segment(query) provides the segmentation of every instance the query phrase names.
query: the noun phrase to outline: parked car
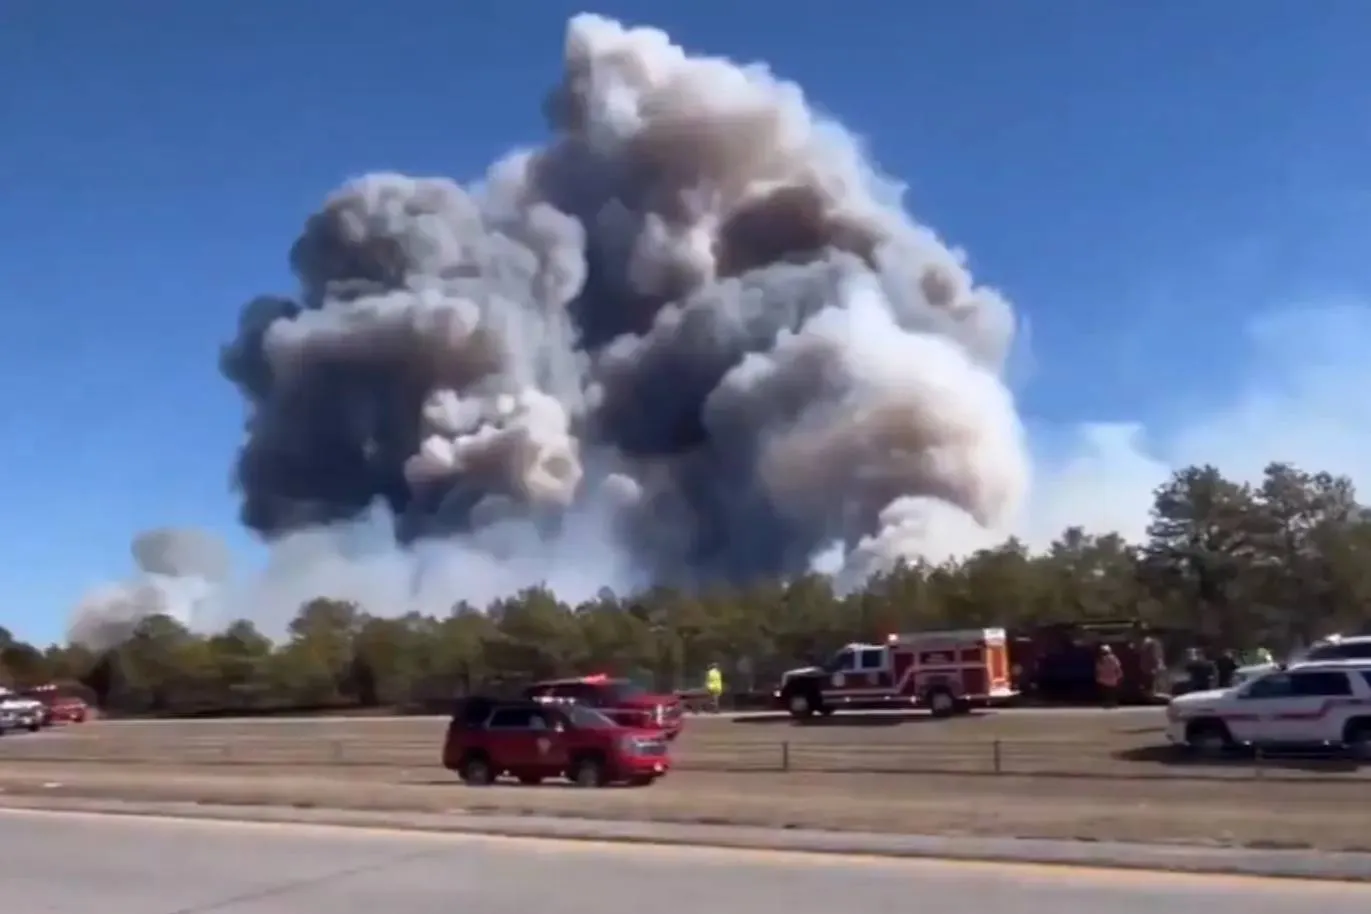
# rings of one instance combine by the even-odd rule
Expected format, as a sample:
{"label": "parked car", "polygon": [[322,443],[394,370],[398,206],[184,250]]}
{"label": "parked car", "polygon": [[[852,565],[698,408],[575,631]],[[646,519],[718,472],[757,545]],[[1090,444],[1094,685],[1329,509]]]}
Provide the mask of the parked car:
{"label": "parked car", "polygon": [[90,715],[90,709],[86,702],[78,696],[66,694],[54,684],[46,684],[25,690],[24,697],[41,703],[44,710],[44,725],[64,723],[83,723]]}
{"label": "parked car", "polygon": [[599,787],[614,783],[647,786],[668,772],[670,765],[668,745],[660,730],[622,725],[596,710],[576,704],[550,704],[527,700],[505,701],[474,696],[460,701],[448,725],[442,752],[442,764],[471,786],[487,786],[506,774],[526,785],[536,785],[546,779],[563,777],[580,787]]}
{"label": "parked car", "polygon": [[42,703],[32,699],[27,699],[8,689],[0,688],[0,713],[4,713],[12,717],[14,725],[8,729],[26,729],[33,732],[40,731],[47,721],[47,713]]}
{"label": "parked car", "polygon": [[0,706],[0,736],[18,730],[26,730],[30,728],[22,721],[19,712],[12,709],[7,709]]}
{"label": "parked car", "polygon": [[1171,699],[1167,711],[1167,738],[1172,744],[1210,755],[1245,746],[1280,748],[1344,748],[1360,759],[1371,759],[1371,660],[1329,660],[1271,669],[1235,687],[1194,692]]}
{"label": "parked car", "polygon": [[523,693],[526,699],[546,704],[568,704],[594,709],[622,725],[658,731],[669,740],[675,740],[684,727],[684,706],[679,696],[653,693],[629,680],[601,674],[574,678],[542,681],[529,686]]}

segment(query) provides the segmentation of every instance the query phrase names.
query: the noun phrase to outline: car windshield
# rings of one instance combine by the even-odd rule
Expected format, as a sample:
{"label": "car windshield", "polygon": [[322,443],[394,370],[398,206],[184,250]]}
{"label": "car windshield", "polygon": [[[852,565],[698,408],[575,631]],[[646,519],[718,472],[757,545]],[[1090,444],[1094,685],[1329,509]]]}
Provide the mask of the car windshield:
{"label": "car windshield", "polygon": [[612,728],[616,726],[614,721],[598,711],[580,705],[571,705],[565,710],[574,727],[585,729],[601,729]]}

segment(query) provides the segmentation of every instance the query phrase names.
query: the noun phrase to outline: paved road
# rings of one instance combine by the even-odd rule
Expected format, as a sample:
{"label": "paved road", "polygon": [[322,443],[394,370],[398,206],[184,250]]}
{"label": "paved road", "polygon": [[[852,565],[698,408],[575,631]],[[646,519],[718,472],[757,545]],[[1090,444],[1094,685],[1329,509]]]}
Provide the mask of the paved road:
{"label": "paved road", "polygon": [[559,914],[692,914],[704,908],[718,914],[782,910],[790,914],[831,914],[835,911],[908,914],[911,909],[992,909],[1000,914],[1152,914],[1159,909],[1178,914],[1288,914],[1315,909],[1324,914],[1362,914],[1371,909],[1371,886],[977,864],[899,861],[789,854],[484,838],[309,826],[223,823],[0,811],[0,875],[5,911],[63,914],[386,914],[526,914],[542,910]]}

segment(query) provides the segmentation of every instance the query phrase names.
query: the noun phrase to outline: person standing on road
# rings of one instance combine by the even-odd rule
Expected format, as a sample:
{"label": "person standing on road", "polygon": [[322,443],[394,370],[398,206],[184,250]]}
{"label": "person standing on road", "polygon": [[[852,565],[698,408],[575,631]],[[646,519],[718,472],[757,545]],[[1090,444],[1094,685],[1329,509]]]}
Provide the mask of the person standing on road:
{"label": "person standing on road", "polygon": [[1192,648],[1188,654],[1187,671],[1189,679],[1189,692],[1207,691],[1213,688],[1216,671],[1214,663],[1207,658],[1198,648]]}
{"label": "person standing on road", "polygon": [[720,709],[721,697],[724,687],[722,674],[717,663],[711,663],[706,674],[706,688],[710,701],[710,708],[712,713],[719,713]]}
{"label": "person standing on road", "polygon": [[1118,692],[1121,684],[1123,673],[1120,661],[1108,645],[1101,645],[1096,664],[1096,680],[1103,706],[1109,708],[1116,707],[1118,700]]}
{"label": "person standing on road", "polygon": [[1139,661],[1142,677],[1141,690],[1148,699],[1165,692],[1165,684],[1162,680],[1165,669],[1164,654],[1161,642],[1155,636],[1147,635],[1142,640],[1139,655]]}
{"label": "person standing on road", "polygon": [[1239,665],[1232,650],[1224,650],[1215,662],[1216,679],[1218,688],[1225,689],[1230,687]]}

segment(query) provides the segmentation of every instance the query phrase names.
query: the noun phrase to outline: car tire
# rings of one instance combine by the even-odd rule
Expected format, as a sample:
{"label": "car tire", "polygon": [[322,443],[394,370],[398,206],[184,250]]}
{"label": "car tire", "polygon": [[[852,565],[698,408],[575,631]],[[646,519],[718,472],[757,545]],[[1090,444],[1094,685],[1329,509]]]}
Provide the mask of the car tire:
{"label": "car tire", "polygon": [[809,719],[818,709],[809,694],[803,691],[796,691],[787,696],[787,709],[791,717],[797,720]]}
{"label": "car tire", "polygon": [[470,786],[488,786],[496,780],[497,773],[491,764],[489,758],[482,753],[471,753],[462,759],[458,768],[459,778],[466,784]]}
{"label": "car tire", "polygon": [[1371,762],[1371,721],[1363,720],[1353,720],[1346,725],[1343,737],[1343,742],[1349,755],[1358,761]]}
{"label": "car tire", "polygon": [[1202,757],[1219,757],[1234,749],[1235,743],[1227,726],[1222,720],[1202,719],[1190,723],[1186,729],[1186,747]]}
{"label": "car tire", "polygon": [[582,788],[596,788],[605,786],[608,780],[606,769],[602,760],[593,755],[587,755],[578,758],[573,761],[567,772],[567,776],[573,785]]}

